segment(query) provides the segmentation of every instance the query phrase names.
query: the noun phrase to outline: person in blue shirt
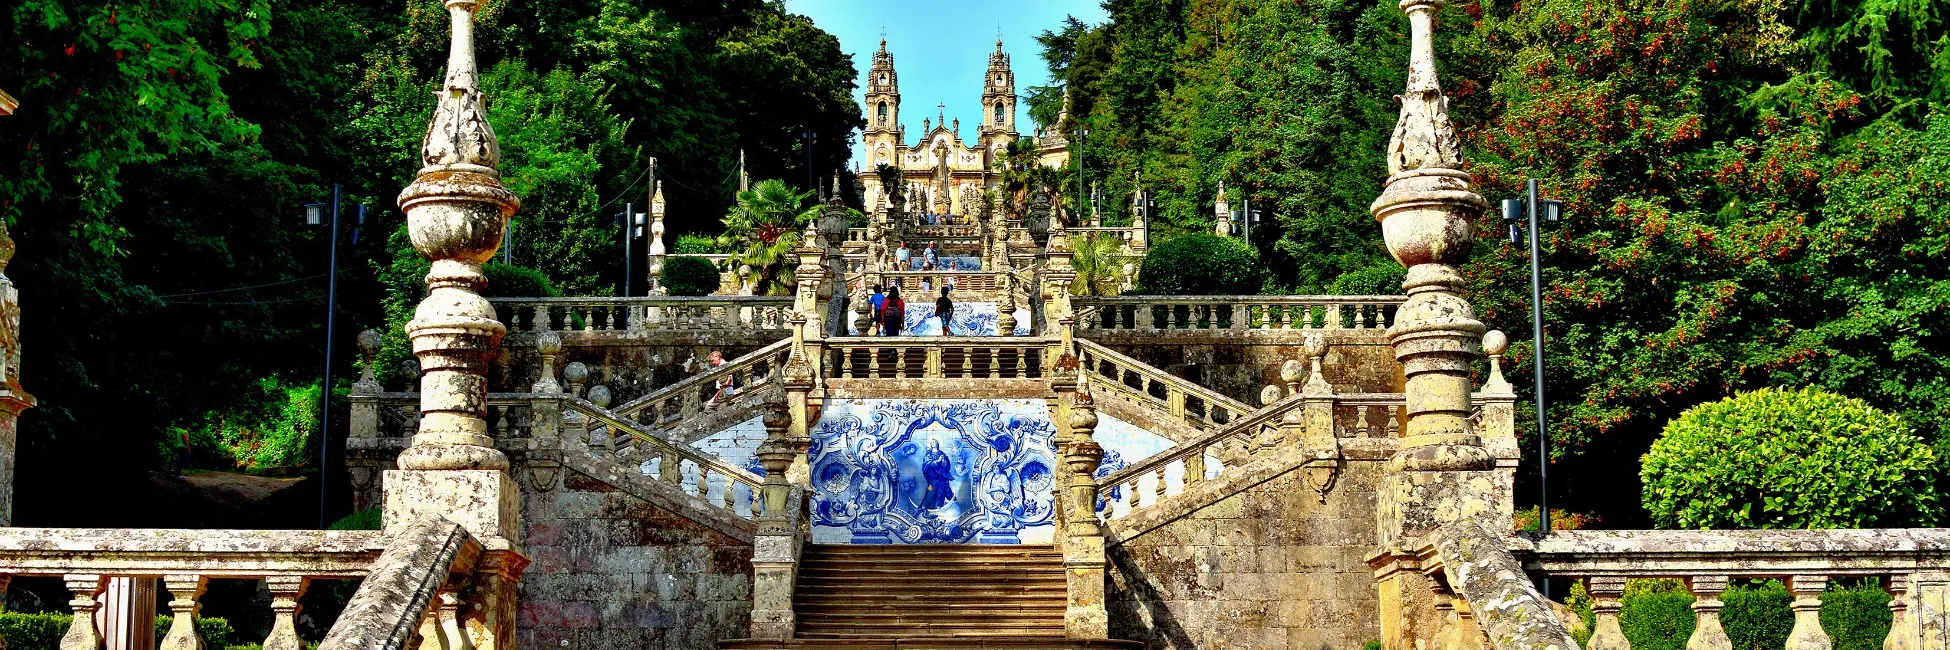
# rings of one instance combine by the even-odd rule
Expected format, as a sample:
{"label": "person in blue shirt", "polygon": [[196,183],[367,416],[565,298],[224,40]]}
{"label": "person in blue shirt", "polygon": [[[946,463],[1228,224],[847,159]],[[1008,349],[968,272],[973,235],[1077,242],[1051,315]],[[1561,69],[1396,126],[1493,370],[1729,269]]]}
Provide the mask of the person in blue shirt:
{"label": "person in blue shirt", "polygon": [[871,308],[873,327],[873,334],[878,335],[882,335],[881,318],[881,313],[885,298],[883,294],[883,288],[879,285],[875,285],[872,289],[872,293],[869,299]]}

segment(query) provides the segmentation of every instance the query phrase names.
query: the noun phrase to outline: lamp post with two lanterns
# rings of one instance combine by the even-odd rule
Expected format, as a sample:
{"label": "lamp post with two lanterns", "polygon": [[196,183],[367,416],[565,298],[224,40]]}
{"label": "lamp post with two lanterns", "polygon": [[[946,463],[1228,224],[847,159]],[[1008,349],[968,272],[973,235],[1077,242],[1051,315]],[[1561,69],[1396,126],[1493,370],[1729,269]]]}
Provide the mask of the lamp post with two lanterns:
{"label": "lamp post with two lanterns", "polygon": [[1535,410],[1539,456],[1539,534],[1548,534],[1550,530],[1547,477],[1548,459],[1548,441],[1545,423],[1545,399],[1543,365],[1543,327],[1541,309],[1541,275],[1540,242],[1542,228],[1554,228],[1561,223],[1562,201],[1539,198],[1538,181],[1530,178],[1526,183],[1526,197],[1501,200],[1502,220],[1507,229],[1509,241],[1515,245],[1523,245],[1528,241],[1531,293],[1531,313],[1533,321],[1533,369],[1535,392]]}
{"label": "lamp post with two lanterns", "polygon": [[[327,525],[326,492],[326,474],[328,470],[329,426],[330,421],[336,316],[336,300],[341,192],[341,185],[334,184],[330,203],[315,203],[303,205],[307,226],[324,226],[326,207],[330,207],[330,229],[325,356],[322,380],[319,434],[319,486],[319,528],[323,528]],[[358,204],[356,212],[356,223],[351,244],[356,245],[360,226],[365,224],[368,205]]]}

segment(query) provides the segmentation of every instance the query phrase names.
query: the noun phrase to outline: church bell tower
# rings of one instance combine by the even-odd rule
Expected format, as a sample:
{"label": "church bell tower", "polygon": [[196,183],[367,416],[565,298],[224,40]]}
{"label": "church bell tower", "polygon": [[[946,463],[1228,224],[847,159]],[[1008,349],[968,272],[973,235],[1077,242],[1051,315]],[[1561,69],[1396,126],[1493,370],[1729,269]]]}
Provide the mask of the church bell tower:
{"label": "church bell tower", "polygon": [[866,126],[862,134],[862,143],[866,150],[867,167],[863,180],[868,193],[863,199],[883,196],[876,171],[880,165],[899,166],[905,146],[899,119],[900,96],[898,84],[898,76],[883,37],[870,69],[865,96]]}
{"label": "church bell tower", "polygon": [[1010,55],[1002,50],[1002,41],[998,38],[995,52],[990,55],[984,82],[982,118],[978,141],[980,146],[1000,158],[1002,149],[1019,137],[1016,127],[1016,110],[1018,98],[1015,92],[1015,81],[1010,65]]}

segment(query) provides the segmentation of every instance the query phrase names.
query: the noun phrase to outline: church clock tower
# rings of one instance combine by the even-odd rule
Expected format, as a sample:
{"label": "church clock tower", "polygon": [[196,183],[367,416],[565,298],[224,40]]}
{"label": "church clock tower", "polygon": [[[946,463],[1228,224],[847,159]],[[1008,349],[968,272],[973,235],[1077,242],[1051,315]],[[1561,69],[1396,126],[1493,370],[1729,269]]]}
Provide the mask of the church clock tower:
{"label": "church clock tower", "polygon": [[978,146],[994,158],[1000,158],[1008,144],[1017,139],[1016,120],[1017,98],[1013,73],[1010,66],[1010,55],[1002,50],[1002,41],[998,39],[995,52],[990,55],[984,85],[981,127],[979,131]]}
{"label": "church clock tower", "polygon": [[899,120],[900,97],[897,74],[883,37],[873,59],[865,94],[866,127],[863,132],[862,142],[866,150],[867,169],[862,179],[868,194],[862,197],[872,206],[874,198],[884,198],[876,171],[881,164],[899,167],[906,148]]}

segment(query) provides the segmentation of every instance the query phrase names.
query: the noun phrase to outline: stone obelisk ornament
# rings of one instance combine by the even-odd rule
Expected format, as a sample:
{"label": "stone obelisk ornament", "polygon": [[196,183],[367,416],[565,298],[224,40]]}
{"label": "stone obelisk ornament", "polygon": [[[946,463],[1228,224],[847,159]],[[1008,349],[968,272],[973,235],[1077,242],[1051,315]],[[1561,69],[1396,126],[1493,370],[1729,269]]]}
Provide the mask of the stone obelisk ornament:
{"label": "stone obelisk ornament", "polygon": [[1413,470],[1487,470],[1494,462],[1471,427],[1469,363],[1476,354],[1485,326],[1476,318],[1472,306],[1458,294],[1463,280],[1455,268],[1465,262],[1472,245],[1476,220],[1487,203],[1470,189],[1470,176],[1463,171],[1459,139],[1447,115],[1446,102],[1437,79],[1433,46],[1433,20],[1444,0],[1403,0],[1400,5],[1410,18],[1412,37],[1406,92],[1400,97],[1401,111],[1387,154],[1391,175],[1371,210],[1381,223],[1387,245],[1396,260],[1408,268],[1404,288],[1408,296],[1388,334],[1405,371],[1408,420],[1403,449],[1395,459],[1398,468]]}
{"label": "stone obelisk ornament", "polygon": [[497,252],[508,219],[517,209],[520,201],[502,185],[497,169],[500,159],[496,136],[489,125],[472,46],[475,0],[447,0],[445,6],[451,16],[451,47],[446,77],[422,147],[422,166],[416,178],[399,196],[415,249],[433,263],[426,279],[430,291],[405,328],[421,366],[421,425],[410,446],[398,456],[399,468],[424,470],[507,469],[508,459],[494,448],[485,423],[486,362],[506,332],[488,301],[478,293],[487,283],[480,266]]}

